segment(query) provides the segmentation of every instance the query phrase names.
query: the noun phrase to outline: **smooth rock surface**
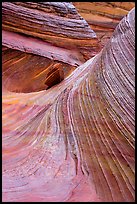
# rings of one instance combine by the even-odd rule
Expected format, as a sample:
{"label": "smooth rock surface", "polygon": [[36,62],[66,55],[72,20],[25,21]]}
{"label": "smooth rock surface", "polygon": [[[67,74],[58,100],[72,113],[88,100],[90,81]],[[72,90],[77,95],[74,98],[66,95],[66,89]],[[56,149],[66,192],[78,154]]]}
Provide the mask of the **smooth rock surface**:
{"label": "smooth rock surface", "polygon": [[6,90],[14,92],[18,92],[29,93],[29,92],[45,90],[59,83],[71,73],[76,67],[75,65],[69,65],[68,63],[64,63],[59,61],[50,59],[36,55],[23,52],[5,47],[3,47],[2,56],[2,79],[3,81],[2,86],[2,90],[5,91]]}

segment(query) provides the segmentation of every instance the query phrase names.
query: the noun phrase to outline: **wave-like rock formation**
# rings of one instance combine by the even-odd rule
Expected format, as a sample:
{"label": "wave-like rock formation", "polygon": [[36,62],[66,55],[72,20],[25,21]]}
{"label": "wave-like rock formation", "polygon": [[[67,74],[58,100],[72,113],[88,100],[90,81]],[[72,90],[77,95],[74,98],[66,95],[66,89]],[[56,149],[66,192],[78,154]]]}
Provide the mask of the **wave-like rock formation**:
{"label": "wave-like rock formation", "polygon": [[[71,3],[65,2],[24,2],[26,3],[20,2],[2,2],[2,28],[7,31],[11,31],[17,33],[41,39],[49,43],[58,47],[63,47],[68,49],[66,50],[73,49],[78,49],[78,53],[81,47],[81,55],[85,55],[86,58],[86,53],[90,55],[90,57],[94,56],[98,50],[98,43],[96,35],[94,31],[90,27],[87,23],[77,12],[75,8]],[[93,52],[90,51],[93,50]]]}
{"label": "wave-like rock formation", "polygon": [[[5,87],[8,91],[27,92],[43,90],[56,84],[69,75],[76,68],[87,60],[94,56],[101,49],[95,33],[88,24],[78,13],[72,3],[66,2],[2,2],[2,45],[10,49],[3,53],[5,59],[3,63],[4,69],[9,71],[6,71],[6,77],[8,77],[7,72],[14,72],[15,68],[20,66],[21,68],[17,70],[16,76],[11,79],[10,78],[11,88],[7,83]],[[19,81],[19,84],[15,84],[15,80],[11,80],[18,75],[23,76]],[[12,58],[7,54],[11,52],[12,48]],[[33,62],[29,63],[30,56]],[[30,84],[27,82],[30,76]],[[35,72],[31,72],[34,68]],[[30,70],[27,74],[26,70]],[[22,86],[18,86],[21,82]],[[42,61],[47,61],[42,64]],[[39,73],[42,69],[42,74]],[[44,73],[43,70],[47,70]],[[38,77],[38,72],[40,77]]]}
{"label": "wave-like rock formation", "polygon": [[101,45],[101,47],[104,47],[114,31],[115,28],[121,19],[135,6],[135,2],[73,2],[74,5],[77,9],[80,14],[88,23],[91,27],[96,33],[100,41]]}
{"label": "wave-like rock formation", "polygon": [[[102,51],[72,72],[71,75],[66,78],[56,86],[49,89],[37,92],[23,93],[17,93],[6,91],[3,92],[2,104],[3,120],[3,133],[2,137],[3,141],[3,187],[3,202],[7,201],[14,202],[40,202],[44,201],[75,202],[85,201],[89,202],[94,201],[129,202],[134,201],[135,193],[134,175],[135,171],[134,150],[134,133],[135,83],[135,55],[134,51],[135,37],[135,18],[133,9],[125,16],[116,28],[112,37]],[[4,52],[8,52],[9,49],[3,48]],[[14,72],[11,72],[12,77]]]}

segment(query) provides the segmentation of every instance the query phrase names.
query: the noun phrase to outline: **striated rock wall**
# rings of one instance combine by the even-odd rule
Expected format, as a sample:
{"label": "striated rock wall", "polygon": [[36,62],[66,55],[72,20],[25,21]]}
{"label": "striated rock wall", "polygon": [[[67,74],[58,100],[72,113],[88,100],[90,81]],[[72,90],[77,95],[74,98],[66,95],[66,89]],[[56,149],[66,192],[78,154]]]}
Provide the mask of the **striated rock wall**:
{"label": "striated rock wall", "polygon": [[77,52],[81,53],[82,56],[86,57],[86,54],[90,56],[90,57],[94,56],[97,52],[99,47],[97,39],[95,32],[91,29],[87,23],[77,12],[75,8],[71,3],[65,2],[24,2],[26,3],[20,2],[2,2],[2,28],[7,31],[10,31],[33,37],[39,38],[49,43],[58,47],[63,47],[68,49],[66,50],[73,49],[79,49]]}
{"label": "striated rock wall", "polygon": [[[3,181],[3,202],[7,201],[14,202],[46,202],[50,201],[55,202],[78,202],[85,201],[90,202],[94,201],[117,202],[131,202],[135,201],[135,173],[134,136],[135,118],[134,114],[135,102],[135,18],[134,8],[125,16],[116,28],[111,39],[100,53],[80,66],[59,84],[47,90],[37,92],[25,93],[3,92],[2,106],[3,116]],[[4,48],[4,52],[9,50]]]}
{"label": "striated rock wall", "polygon": [[[87,23],[78,13],[72,3],[66,2],[2,2],[2,44],[4,47],[9,48],[2,53],[3,57],[3,91],[5,90],[17,92],[24,92],[38,91],[50,88],[61,81],[68,76],[71,72],[88,59],[94,56],[99,52],[100,48],[95,32],[90,27]],[[12,53],[11,55],[7,53]]]}
{"label": "striated rock wall", "polygon": [[96,33],[99,40],[101,44],[102,49],[104,46],[110,38],[111,37],[114,30],[117,25],[122,18],[135,6],[135,2],[73,2],[73,4],[77,9],[81,16],[87,21],[90,26]]}

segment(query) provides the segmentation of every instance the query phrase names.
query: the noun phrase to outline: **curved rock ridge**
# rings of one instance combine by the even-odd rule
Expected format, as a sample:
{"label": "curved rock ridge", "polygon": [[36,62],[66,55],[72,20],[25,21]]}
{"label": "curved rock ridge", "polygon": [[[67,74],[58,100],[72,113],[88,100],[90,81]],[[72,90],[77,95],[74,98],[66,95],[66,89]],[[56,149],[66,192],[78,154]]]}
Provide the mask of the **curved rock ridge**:
{"label": "curved rock ridge", "polygon": [[10,48],[2,52],[3,58],[3,91],[23,92],[24,93],[34,91],[40,91],[51,87],[57,84],[69,75],[71,72],[88,59],[92,57],[99,52],[100,48],[95,32],[90,27],[87,23],[78,13],[72,3],[66,2],[2,2],[2,45],[5,47]]}
{"label": "curved rock ridge", "polygon": [[116,26],[123,17],[134,7],[135,7],[135,2],[73,2],[73,4],[77,9],[81,16],[87,21],[90,26],[96,33],[101,45],[101,47],[105,47],[104,46],[110,38],[111,37]]}
{"label": "curved rock ridge", "polygon": [[[41,39],[52,45],[65,48],[69,50],[75,49],[79,53],[81,54],[81,58],[83,57],[84,62],[91,57],[95,56],[95,54],[99,51],[100,47],[98,43],[98,40],[94,31],[90,27],[87,23],[78,13],[72,3],[66,2],[23,2],[2,2],[2,29],[7,31],[11,31],[23,35],[25,35],[36,38]],[[29,39],[33,41],[33,39]]]}
{"label": "curved rock ridge", "polygon": [[135,117],[134,115],[135,101],[135,11],[133,8],[122,20],[116,28],[112,37],[102,51],[72,72],[72,74],[65,79],[59,84],[47,90],[25,94],[21,93],[3,92],[3,133],[2,137],[3,141],[3,197],[3,201],[18,202],[34,201],[40,202],[44,201],[61,202],[102,201],[109,202],[130,202],[135,201],[135,175],[134,135]]}

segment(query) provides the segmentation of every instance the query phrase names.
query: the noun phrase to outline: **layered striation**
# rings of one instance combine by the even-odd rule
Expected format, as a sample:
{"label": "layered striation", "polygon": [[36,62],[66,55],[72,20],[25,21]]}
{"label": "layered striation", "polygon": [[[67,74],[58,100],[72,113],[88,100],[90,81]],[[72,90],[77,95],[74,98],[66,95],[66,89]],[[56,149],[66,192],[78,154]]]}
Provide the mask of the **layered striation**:
{"label": "layered striation", "polygon": [[99,52],[100,48],[95,32],[90,27],[86,21],[79,15],[72,3],[66,2],[2,2],[2,44],[4,48],[3,54],[3,82],[4,80],[3,90],[26,93],[24,92],[38,91],[50,88],[61,81],[68,76],[71,72],[88,59],[94,56]]}
{"label": "layered striation", "polygon": [[87,21],[90,26],[96,33],[100,42],[102,48],[104,46],[110,38],[111,37],[114,30],[117,25],[122,18],[135,6],[135,2],[73,2],[73,4],[77,9],[81,16]]}
{"label": "layered striation", "polygon": [[[2,28],[6,31],[10,31],[24,35],[37,38],[47,42],[52,45],[65,48],[68,50],[74,49],[81,53],[81,57],[86,58],[86,55],[91,57],[95,55],[98,51],[99,47],[97,39],[95,32],[91,29],[87,23],[78,13],[72,3],[66,2],[24,2],[26,3],[20,2],[2,2]],[[42,57],[44,55],[41,53]],[[29,39],[34,41],[31,38]]]}
{"label": "layered striation", "polygon": [[[8,91],[3,91],[2,105],[3,125],[2,129],[3,133],[2,137],[3,177],[3,202],[46,202],[50,201],[55,202],[78,202],[85,201],[90,202],[94,201],[109,202],[132,202],[135,198],[135,159],[134,151],[135,101],[135,45],[135,19],[134,8],[126,15],[116,28],[112,37],[100,53],[73,71],[71,75],[66,78],[56,86],[49,89],[37,92],[23,93],[16,93]],[[4,47],[2,51],[12,53],[15,59],[15,53]],[[8,81],[9,85],[13,86],[14,76],[11,72],[13,82]],[[18,57],[18,51],[17,58],[18,64],[23,59]],[[4,74],[8,73],[9,68],[4,70]],[[11,60],[12,56],[9,56],[8,63]],[[33,63],[32,59],[30,55],[29,61]],[[27,56],[23,53],[24,61]],[[41,58],[38,62],[42,63]],[[5,58],[3,63],[6,63]]]}

